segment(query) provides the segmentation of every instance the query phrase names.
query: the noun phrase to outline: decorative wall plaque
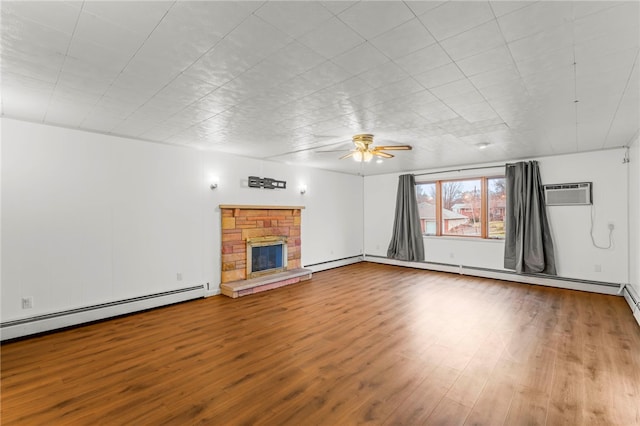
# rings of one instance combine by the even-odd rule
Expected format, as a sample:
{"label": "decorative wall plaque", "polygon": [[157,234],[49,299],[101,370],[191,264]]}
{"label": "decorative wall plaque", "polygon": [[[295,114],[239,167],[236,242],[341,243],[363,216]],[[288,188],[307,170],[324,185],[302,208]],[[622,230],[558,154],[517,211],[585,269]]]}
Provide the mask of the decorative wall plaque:
{"label": "decorative wall plaque", "polygon": [[248,176],[248,186],[254,188],[277,189],[286,189],[286,181],[282,181],[270,178],[264,177],[266,178],[261,178],[254,176]]}

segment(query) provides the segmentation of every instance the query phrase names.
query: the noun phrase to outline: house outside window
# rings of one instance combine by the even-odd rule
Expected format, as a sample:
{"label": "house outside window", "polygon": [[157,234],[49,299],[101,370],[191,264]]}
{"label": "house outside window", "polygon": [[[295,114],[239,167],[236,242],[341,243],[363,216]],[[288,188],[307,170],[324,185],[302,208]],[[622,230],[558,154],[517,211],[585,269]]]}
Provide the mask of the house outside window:
{"label": "house outside window", "polygon": [[504,237],[504,220],[506,204],[504,181],[504,176],[451,180],[441,180],[429,182],[420,182],[416,184],[416,191],[422,231],[423,235],[438,236],[453,236],[500,239]]}

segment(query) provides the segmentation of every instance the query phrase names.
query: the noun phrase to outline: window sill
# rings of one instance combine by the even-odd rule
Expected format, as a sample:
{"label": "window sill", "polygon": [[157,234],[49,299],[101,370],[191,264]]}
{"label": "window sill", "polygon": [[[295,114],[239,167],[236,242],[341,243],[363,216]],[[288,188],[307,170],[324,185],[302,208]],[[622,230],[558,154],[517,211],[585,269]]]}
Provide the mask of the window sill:
{"label": "window sill", "polygon": [[485,238],[485,239],[478,237],[468,237],[448,236],[423,235],[423,239],[428,240],[445,240],[456,241],[475,242],[504,243],[505,239]]}

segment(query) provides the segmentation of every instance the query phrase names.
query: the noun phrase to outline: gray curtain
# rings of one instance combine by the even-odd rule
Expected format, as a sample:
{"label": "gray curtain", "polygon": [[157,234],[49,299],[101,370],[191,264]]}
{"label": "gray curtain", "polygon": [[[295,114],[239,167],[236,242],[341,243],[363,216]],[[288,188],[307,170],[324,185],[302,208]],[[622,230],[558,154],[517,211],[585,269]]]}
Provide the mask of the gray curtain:
{"label": "gray curtain", "polygon": [[415,178],[412,174],[398,176],[399,180],[396,203],[395,218],[392,237],[387,253],[387,257],[400,260],[413,261],[424,261],[424,247],[416,195]]}
{"label": "gray curtain", "polygon": [[556,269],[554,255],[554,249],[547,217],[543,189],[541,182],[538,164],[536,161],[507,164],[505,177],[506,185],[505,249],[504,258],[504,268],[514,270],[518,273],[540,273],[556,275]]}

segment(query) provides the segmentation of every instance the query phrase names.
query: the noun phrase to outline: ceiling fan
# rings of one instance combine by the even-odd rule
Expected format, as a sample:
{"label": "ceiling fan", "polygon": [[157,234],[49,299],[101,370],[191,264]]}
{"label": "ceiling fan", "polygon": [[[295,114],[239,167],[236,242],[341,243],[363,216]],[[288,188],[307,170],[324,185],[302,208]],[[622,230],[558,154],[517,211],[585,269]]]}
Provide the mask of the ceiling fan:
{"label": "ceiling fan", "polygon": [[343,159],[351,157],[358,162],[369,162],[375,156],[385,158],[392,158],[395,156],[383,151],[394,150],[410,150],[413,148],[409,145],[379,146],[370,146],[373,142],[373,134],[360,134],[353,136],[352,140],[355,145],[355,149],[340,158]]}

